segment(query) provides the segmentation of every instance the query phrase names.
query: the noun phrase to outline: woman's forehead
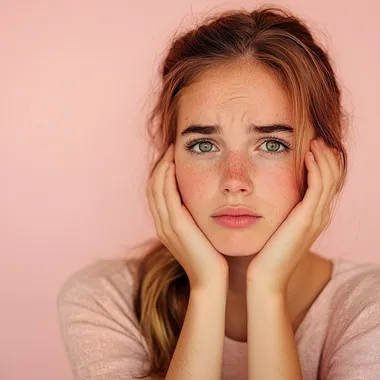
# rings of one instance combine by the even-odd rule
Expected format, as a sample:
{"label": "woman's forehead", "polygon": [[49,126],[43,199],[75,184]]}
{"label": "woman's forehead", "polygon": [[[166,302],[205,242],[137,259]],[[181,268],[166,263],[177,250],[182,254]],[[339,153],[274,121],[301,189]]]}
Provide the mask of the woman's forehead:
{"label": "woman's forehead", "polygon": [[228,70],[219,68],[207,72],[201,76],[193,83],[181,90],[179,97],[178,108],[178,117],[186,119],[191,116],[200,117],[210,117],[215,118],[217,114],[221,117],[234,117],[253,118],[252,122],[264,124],[265,120],[259,120],[261,116],[271,115],[271,117],[286,118],[283,122],[290,123],[289,117],[291,117],[291,108],[287,93],[266,70],[248,68],[237,68]]}

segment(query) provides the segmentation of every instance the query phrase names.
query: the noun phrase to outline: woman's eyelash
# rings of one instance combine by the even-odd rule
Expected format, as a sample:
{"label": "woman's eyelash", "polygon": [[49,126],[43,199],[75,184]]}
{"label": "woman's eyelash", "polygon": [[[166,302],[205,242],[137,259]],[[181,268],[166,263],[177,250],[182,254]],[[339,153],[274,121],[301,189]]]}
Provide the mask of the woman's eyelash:
{"label": "woman's eyelash", "polygon": [[[290,144],[283,140],[277,137],[270,136],[264,140],[261,145],[269,141],[273,141],[277,142],[282,145],[284,149],[279,151],[268,151],[270,150],[264,151],[270,154],[274,154],[276,155],[284,153],[290,150],[291,146]],[[203,155],[207,153],[211,153],[211,151],[207,152],[198,152],[192,149],[195,145],[202,143],[209,143],[213,145],[214,145],[212,141],[207,139],[196,139],[188,142],[185,145],[186,150],[191,154],[198,155]]]}

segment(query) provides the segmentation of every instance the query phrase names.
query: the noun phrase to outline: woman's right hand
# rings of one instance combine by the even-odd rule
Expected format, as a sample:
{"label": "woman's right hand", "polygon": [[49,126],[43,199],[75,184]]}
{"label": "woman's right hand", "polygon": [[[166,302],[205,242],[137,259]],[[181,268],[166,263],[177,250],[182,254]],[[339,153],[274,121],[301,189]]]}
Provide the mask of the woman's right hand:
{"label": "woman's right hand", "polygon": [[191,289],[208,286],[216,281],[228,281],[228,264],[224,256],[212,246],[210,242],[200,229],[185,206],[181,201],[180,195],[177,188],[177,184],[175,174],[174,153],[174,144],[171,144],[165,154],[159,162],[147,184],[146,194],[148,198],[149,206],[151,212],[153,216],[157,234],[160,239],[184,269],[189,279]]}

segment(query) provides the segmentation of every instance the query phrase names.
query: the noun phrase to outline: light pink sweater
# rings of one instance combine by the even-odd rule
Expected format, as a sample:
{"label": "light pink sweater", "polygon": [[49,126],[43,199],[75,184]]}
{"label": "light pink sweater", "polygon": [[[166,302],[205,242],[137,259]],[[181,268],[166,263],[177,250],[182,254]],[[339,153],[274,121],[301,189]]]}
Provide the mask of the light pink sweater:
{"label": "light pink sweater", "polygon": [[[125,265],[121,259],[93,263],[78,271],[67,280],[58,296],[58,315],[63,340],[68,356],[72,371],[76,380],[133,380],[133,374],[141,375],[149,366],[149,352],[146,342],[139,329],[137,320],[133,310],[132,289],[135,270],[132,265]],[[295,338],[304,380],[380,380],[380,265],[372,263],[359,263],[342,259],[332,259],[334,266],[332,277],[313,304],[295,333]],[[247,352],[248,343],[234,341],[225,336],[223,368],[223,380],[248,380]]]}

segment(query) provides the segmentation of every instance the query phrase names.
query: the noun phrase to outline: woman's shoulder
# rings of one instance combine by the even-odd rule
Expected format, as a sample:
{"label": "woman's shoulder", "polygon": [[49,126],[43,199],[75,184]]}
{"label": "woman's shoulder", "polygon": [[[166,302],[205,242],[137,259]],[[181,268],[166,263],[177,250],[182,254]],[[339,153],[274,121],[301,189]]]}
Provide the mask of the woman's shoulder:
{"label": "woman's shoulder", "polygon": [[347,259],[335,259],[336,268],[332,281],[331,291],[326,311],[328,321],[325,325],[327,329],[326,340],[324,344],[325,350],[323,357],[324,365],[321,370],[321,377],[326,378],[347,379],[348,372],[352,378],[362,378],[371,379],[378,378],[380,367],[380,350],[376,348],[380,339],[380,264],[376,263],[355,261]]}
{"label": "woman's shoulder", "polygon": [[126,297],[131,294],[136,282],[139,264],[143,258],[144,255],[150,251],[150,247],[157,243],[153,238],[148,240],[131,248],[127,249],[123,256],[118,256],[114,258],[104,258],[96,260],[76,270],[67,277],[61,286],[58,296],[58,300],[69,299],[78,295],[78,293],[89,292],[95,295],[102,296],[114,294],[119,291]]}
{"label": "woman's shoulder", "polygon": [[364,295],[367,301],[372,300],[380,300],[380,291],[375,291],[380,289],[380,263],[355,261],[350,259],[338,258],[334,260],[335,265],[334,274],[332,279],[335,286],[334,298],[350,299],[358,297],[361,299]]}
{"label": "woman's shoulder", "polygon": [[140,325],[135,312],[134,305],[135,277],[138,260],[129,257],[125,259],[104,259],[93,262],[75,271],[66,279],[59,292],[57,299],[57,316],[63,342],[67,351],[75,378],[88,379],[118,379],[127,376],[134,371],[138,371],[148,360],[149,352],[147,344],[140,330]]}
{"label": "woman's shoulder", "polygon": [[335,272],[332,278],[332,287],[331,298],[329,303],[330,311],[330,330],[337,339],[351,337],[350,333],[355,334],[375,328],[380,332],[380,264],[372,262],[360,262],[342,258],[340,259],[335,259]]}
{"label": "woman's shoulder", "polygon": [[111,315],[113,311],[122,310],[133,317],[133,298],[136,287],[136,279],[139,259],[135,257],[130,257],[126,258],[101,259],[86,265],[78,269],[68,276],[59,290],[57,297],[57,303],[58,311],[60,315],[73,309],[73,305],[80,307],[83,311],[94,310],[100,307],[104,307]]}
{"label": "woman's shoulder", "polygon": [[60,294],[69,292],[78,287],[87,287],[93,290],[103,288],[106,284],[110,284],[111,281],[114,286],[124,286],[131,283],[133,280],[134,275],[136,271],[136,264],[134,260],[116,258],[114,259],[100,259],[85,265],[77,269],[66,278],[60,289]]}

